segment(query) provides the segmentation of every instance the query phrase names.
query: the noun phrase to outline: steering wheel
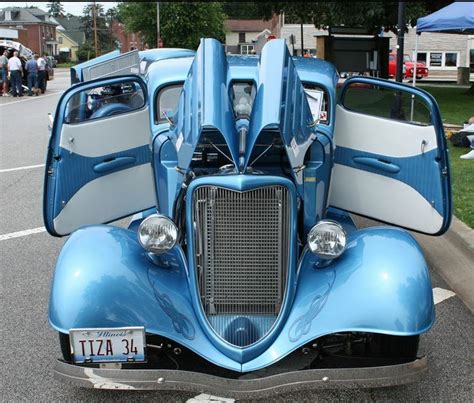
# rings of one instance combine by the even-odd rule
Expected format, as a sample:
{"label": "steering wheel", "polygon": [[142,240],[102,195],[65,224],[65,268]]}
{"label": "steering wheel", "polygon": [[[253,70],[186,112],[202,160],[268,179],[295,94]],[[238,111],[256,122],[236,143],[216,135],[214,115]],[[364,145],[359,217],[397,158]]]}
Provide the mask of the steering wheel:
{"label": "steering wheel", "polygon": [[127,112],[131,111],[132,109],[129,105],[118,103],[109,103],[111,104],[106,104],[97,110],[91,115],[90,119],[96,118],[100,118],[108,116],[110,116]]}

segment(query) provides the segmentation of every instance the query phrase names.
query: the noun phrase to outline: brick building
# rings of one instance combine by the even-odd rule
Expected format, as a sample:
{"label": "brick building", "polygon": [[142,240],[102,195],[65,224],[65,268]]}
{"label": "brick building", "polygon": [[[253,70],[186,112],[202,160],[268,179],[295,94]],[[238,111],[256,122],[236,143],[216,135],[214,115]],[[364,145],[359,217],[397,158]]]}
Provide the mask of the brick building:
{"label": "brick building", "polygon": [[140,34],[136,33],[132,33],[126,32],[122,24],[116,20],[112,22],[112,32],[114,39],[118,42],[119,48],[121,52],[127,52],[134,49],[142,50],[146,47],[142,40]]}
{"label": "brick building", "polygon": [[0,28],[10,28],[18,30],[18,41],[35,52],[40,53],[46,52],[51,55],[57,54],[56,28],[57,24],[50,19],[47,13],[35,7],[22,8],[20,7],[7,7],[0,10]]}

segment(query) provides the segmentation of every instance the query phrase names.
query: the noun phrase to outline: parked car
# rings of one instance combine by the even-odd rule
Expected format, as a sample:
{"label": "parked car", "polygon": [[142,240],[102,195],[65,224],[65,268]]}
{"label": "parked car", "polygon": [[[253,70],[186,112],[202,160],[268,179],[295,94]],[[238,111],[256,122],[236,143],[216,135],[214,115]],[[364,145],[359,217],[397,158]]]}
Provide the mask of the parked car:
{"label": "parked car", "polygon": [[[128,76],[114,54],[73,67],[74,84],[60,98],[48,147],[44,195],[44,220],[48,233],[58,237],[69,235],[58,257],[50,295],[49,322],[58,333],[62,356],[55,364],[55,377],[81,386],[110,389],[159,389],[205,391],[216,395],[253,398],[308,388],[345,386],[376,387],[413,382],[427,369],[427,359],[418,352],[419,338],[433,326],[435,315],[429,269],[419,245],[407,229],[435,236],[447,231],[451,218],[450,176],[442,121],[435,99],[422,89],[371,77],[347,78],[336,100],[337,73],[333,65],[320,59],[292,57],[282,39],[267,42],[260,57],[226,55],[220,42],[204,38],[196,52],[168,49],[158,50],[143,77],[132,64]],[[358,214],[395,225],[357,229],[349,213]],[[127,227],[108,223],[133,214]]]}
{"label": "parked car", "polygon": [[[415,66],[414,62],[408,54],[405,54],[403,58],[403,78],[413,78],[413,74]],[[425,63],[418,61],[416,64],[416,79],[420,79],[428,77],[429,72],[427,67]],[[389,56],[389,77],[396,77],[396,63],[397,65],[396,57],[396,53],[391,53]]]}
{"label": "parked car", "polygon": [[52,56],[47,56],[47,58],[51,67],[54,68],[58,67],[57,66],[57,60]]}
{"label": "parked car", "polygon": [[[20,43],[15,41],[5,40],[0,40],[0,54],[2,54],[6,49],[9,53],[9,57],[13,56],[13,51],[18,51],[19,55],[24,71],[25,71],[25,66],[27,61],[32,57],[34,53],[31,49],[27,48]],[[47,56],[46,59],[47,64],[46,67],[46,81],[43,89],[42,90],[43,94],[45,92],[47,85],[47,81],[54,79],[54,70],[52,60],[51,62],[52,57]],[[27,89],[27,74],[24,74],[22,79],[24,88]]]}

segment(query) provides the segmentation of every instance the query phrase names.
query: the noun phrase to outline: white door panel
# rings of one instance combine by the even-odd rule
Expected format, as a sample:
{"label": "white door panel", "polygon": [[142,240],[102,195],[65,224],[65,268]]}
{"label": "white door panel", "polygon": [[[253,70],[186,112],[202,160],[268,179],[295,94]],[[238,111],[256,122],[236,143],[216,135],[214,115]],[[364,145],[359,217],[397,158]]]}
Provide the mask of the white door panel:
{"label": "white door panel", "polygon": [[413,188],[402,182],[380,175],[341,165],[335,164],[333,170],[333,178],[330,190],[330,204],[339,208],[392,223],[423,232],[432,233],[438,232],[443,223],[443,217],[429,203],[425,198]]}
{"label": "white door panel", "polygon": [[150,140],[149,115],[148,106],[140,110],[110,117],[73,124],[64,124],[62,128],[60,143],[61,147],[73,153],[88,157],[98,157],[111,154],[149,144]]}
{"label": "white door panel", "polygon": [[394,157],[407,157],[421,154],[422,141],[427,143],[423,146],[423,151],[426,152],[437,148],[437,144],[436,133],[433,126],[419,126],[397,121],[353,112],[343,108],[341,105],[337,105],[336,116],[335,135],[335,139],[337,146],[366,151],[371,153]]}
{"label": "white door panel", "polygon": [[156,206],[155,178],[152,167],[150,112],[145,82],[138,76],[127,77],[112,77],[97,81],[78,84],[68,89],[60,101],[49,144],[46,171],[44,206],[44,219],[46,228],[52,235],[59,236],[67,235],[79,228],[88,225],[107,223]]}
{"label": "white door panel", "polygon": [[144,210],[156,204],[155,189],[151,164],[143,164],[138,166],[113,173],[96,179],[83,186],[64,207],[54,221],[55,230],[60,236],[70,233],[81,226],[108,222],[132,213]]}
{"label": "white door panel", "polygon": [[444,233],[448,229],[451,211],[451,203],[449,185],[449,170],[441,119],[435,100],[422,90],[379,79],[362,77],[348,79],[344,84],[336,111],[334,138],[335,154],[329,194],[329,205],[346,211],[428,234],[436,235]]}

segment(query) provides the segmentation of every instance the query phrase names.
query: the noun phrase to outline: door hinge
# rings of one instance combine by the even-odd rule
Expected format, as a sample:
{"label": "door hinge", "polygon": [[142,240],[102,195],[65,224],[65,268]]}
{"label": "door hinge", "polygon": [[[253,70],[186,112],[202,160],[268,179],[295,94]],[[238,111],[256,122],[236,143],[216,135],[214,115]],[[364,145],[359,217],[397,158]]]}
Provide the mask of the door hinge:
{"label": "door hinge", "polygon": [[54,172],[53,168],[51,167],[49,167],[47,172],[48,174],[48,176],[53,176]]}
{"label": "door hinge", "polygon": [[442,170],[442,174],[443,176],[447,176],[448,175],[448,171],[447,167],[444,167]]}

